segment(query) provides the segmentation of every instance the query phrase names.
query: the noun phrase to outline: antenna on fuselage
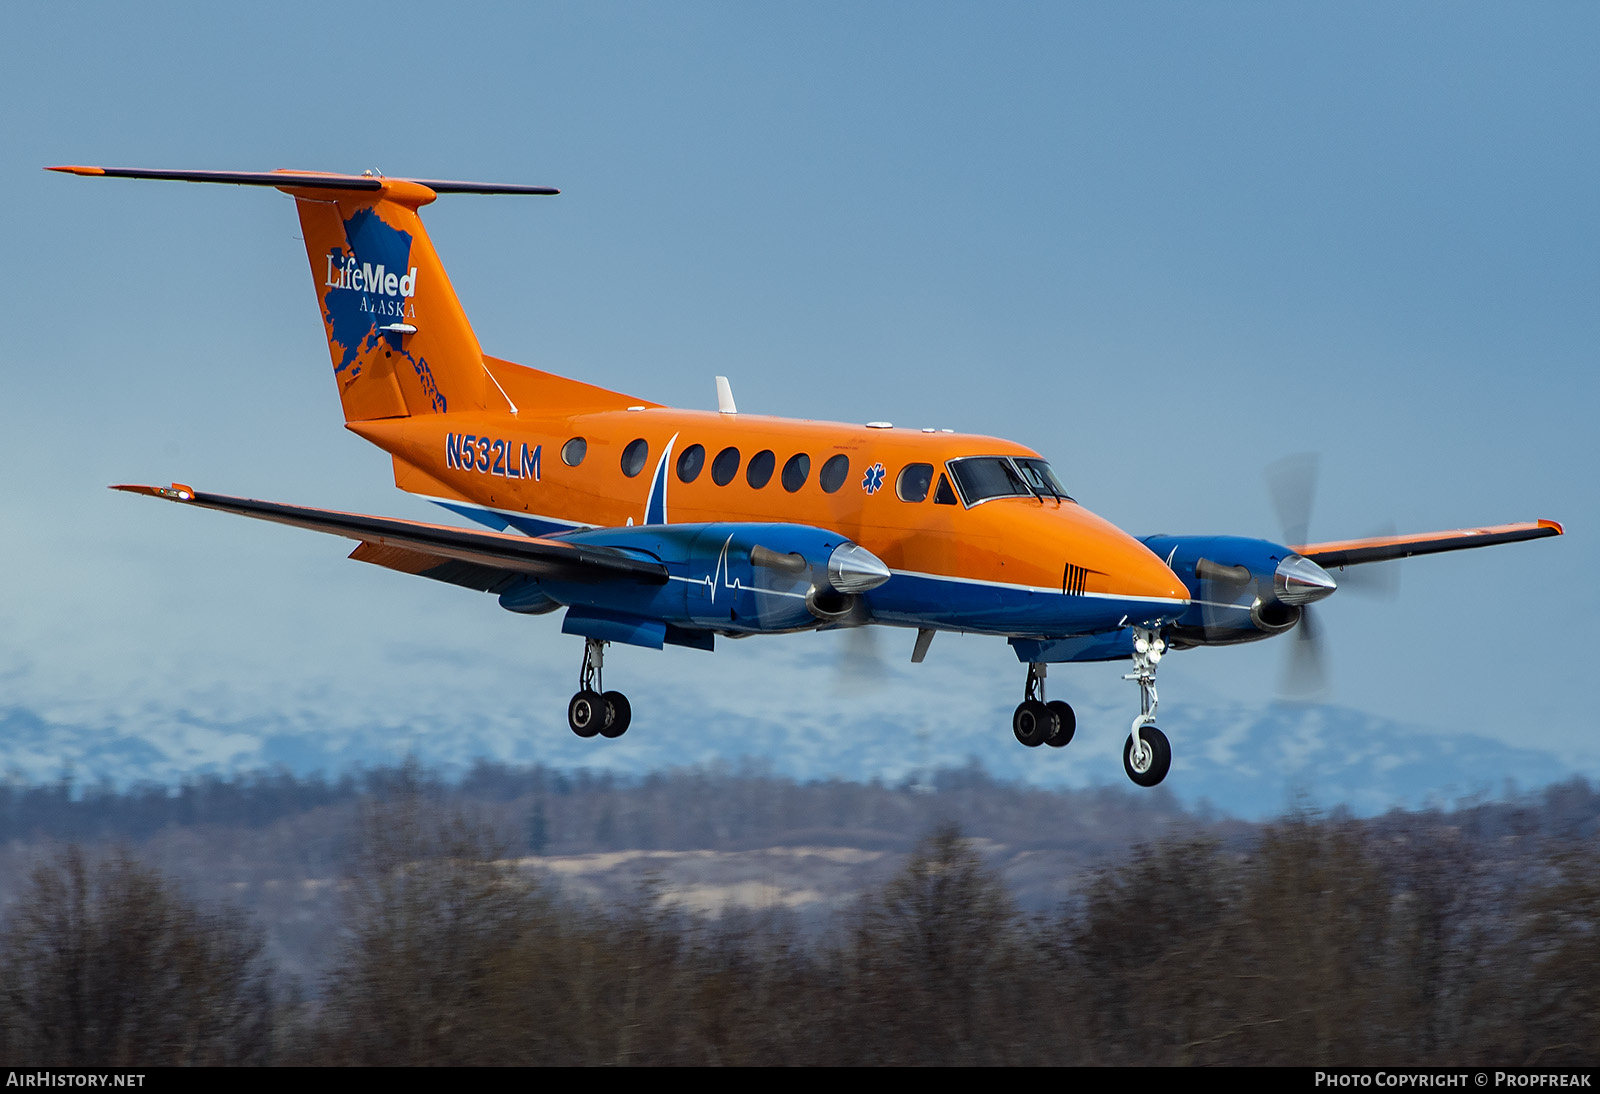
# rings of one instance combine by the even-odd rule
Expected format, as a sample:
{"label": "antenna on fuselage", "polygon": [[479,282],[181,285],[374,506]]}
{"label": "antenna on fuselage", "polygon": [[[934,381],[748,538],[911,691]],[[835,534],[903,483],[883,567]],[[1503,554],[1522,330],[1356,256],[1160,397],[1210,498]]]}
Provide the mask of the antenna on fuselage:
{"label": "antenna on fuselage", "polygon": [[726,376],[715,376],[719,412],[725,414],[736,414],[737,410],[729,381]]}

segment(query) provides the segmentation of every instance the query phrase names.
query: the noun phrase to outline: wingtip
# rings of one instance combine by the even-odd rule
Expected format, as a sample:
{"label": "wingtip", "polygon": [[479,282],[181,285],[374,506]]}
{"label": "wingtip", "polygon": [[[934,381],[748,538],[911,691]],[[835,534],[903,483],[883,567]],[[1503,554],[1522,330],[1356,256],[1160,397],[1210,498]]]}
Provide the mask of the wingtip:
{"label": "wingtip", "polygon": [[107,487],[114,490],[177,501],[192,501],[197,494],[191,486],[179,483],[173,483],[168,487],[161,487],[139,484],[113,484]]}
{"label": "wingtip", "polygon": [[100,176],[106,174],[102,167],[78,165],[45,166],[44,170],[83,176]]}
{"label": "wingtip", "polygon": [[1554,535],[1564,535],[1564,529],[1562,525],[1557,521],[1545,519],[1540,519],[1537,523],[1540,528],[1550,529]]}

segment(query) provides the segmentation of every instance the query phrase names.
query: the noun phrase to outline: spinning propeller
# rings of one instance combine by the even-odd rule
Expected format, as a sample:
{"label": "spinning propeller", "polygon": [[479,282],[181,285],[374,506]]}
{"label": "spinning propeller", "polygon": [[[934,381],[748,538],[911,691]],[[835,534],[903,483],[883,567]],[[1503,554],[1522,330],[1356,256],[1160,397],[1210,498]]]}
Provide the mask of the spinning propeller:
{"label": "spinning propeller", "polygon": [[[1319,475],[1320,457],[1313,452],[1288,456],[1272,464],[1265,470],[1265,480],[1286,546],[1295,547],[1308,543],[1311,514]],[[1311,608],[1311,602],[1329,593],[1307,589],[1300,595],[1310,597],[1301,602],[1284,596],[1289,603],[1300,603],[1300,622],[1285,665],[1281,690],[1285,698],[1306,700],[1324,693],[1328,687],[1324,633]],[[1392,599],[1398,588],[1398,567],[1374,564],[1352,570],[1340,568],[1337,587],[1359,593]],[[1373,534],[1392,535],[1392,526]],[[1318,573],[1327,574],[1313,564]]]}

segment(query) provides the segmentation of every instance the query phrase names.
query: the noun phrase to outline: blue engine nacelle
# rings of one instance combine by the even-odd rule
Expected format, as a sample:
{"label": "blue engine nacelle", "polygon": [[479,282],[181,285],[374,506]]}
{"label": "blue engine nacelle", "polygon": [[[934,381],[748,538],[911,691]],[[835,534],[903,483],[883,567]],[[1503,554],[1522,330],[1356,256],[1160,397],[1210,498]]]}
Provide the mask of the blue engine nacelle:
{"label": "blue engine nacelle", "polygon": [[1202,645],[1225,645],[1258,640],[1290,630],[1299,622],[1304,606],[1335,591],[1335,580],[1317,564],[1281,545],[1264,540],[1227,536],[1160,536],[1145,537],[1142,542],[1165,562],[1190,590],[1191,606],[1179,620],[1163,630],[1168,642],[1177,648]]}
{"label": "blue engine nacelle", "polygon": [[553,537],[567,542],[619,550],[639,559],[661,563],[667,571],[665,583],[568,580],[532,576],[499,598],[508,610],[535,613],[568,606],[564,632],[657,647],[666,642],[709,648],[713,632],[738,636],[801,630],[828,624],[861,624],[871,617],[863,595],[889,579],[890,571],[875,555],[836,533],[810,526],[790,524],[712,523],[589,529]]}

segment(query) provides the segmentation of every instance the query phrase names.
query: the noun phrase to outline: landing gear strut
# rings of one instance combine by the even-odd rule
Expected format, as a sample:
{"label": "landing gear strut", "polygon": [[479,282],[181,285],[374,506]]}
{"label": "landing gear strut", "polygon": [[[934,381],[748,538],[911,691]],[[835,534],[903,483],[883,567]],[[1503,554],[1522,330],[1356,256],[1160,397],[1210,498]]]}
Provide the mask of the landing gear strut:
{"label": "landing gear strut", "polygon": [[1157,631],[1134,627],[1134,671],[1123,678],[1136,681],[1140,687],[1141,712],[1133,721],[1129,737],[1124,746],[1124,764],[1126,773],[1135,784],[1146,787],[1158,785],[1168,773],[1171,761],[1171,747],[1165,735],[1154,725],[1158,699],[1155,684],[1156,667],[1167,647]]}
{"label": "landing gear strut", "polygon": [[1070,742],[1075,732],[1076,722],[1075,713],[1070,705],[1062,701],[1045,702],[1045,688],[1046,664],[1032,661],[1029,665],[1024,701],[1013,712],[1013,730],[1017,740],[1025,746],[1034,747],[1044,744],[1059,748]]}
{"label": "landing gear strut", "polygon": [[569,702],[568,713],[569,726],[578,737],[590,738],[597,734],[610,738],[620,737],[631,724],[631,705],[622,693],[615,691],[603,692],[603,664],[605,641],[587,637],[579,680],[579,690]]}

